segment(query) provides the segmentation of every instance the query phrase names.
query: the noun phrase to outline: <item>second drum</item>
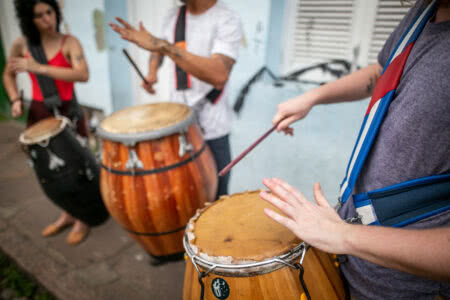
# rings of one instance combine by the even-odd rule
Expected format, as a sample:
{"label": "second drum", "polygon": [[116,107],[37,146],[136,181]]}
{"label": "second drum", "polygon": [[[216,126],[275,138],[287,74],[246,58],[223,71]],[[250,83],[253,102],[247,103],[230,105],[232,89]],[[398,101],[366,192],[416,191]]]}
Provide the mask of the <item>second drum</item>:
{"label": "second drum", "polygon": [[115,220],[152,256],[163,258],[183,251],[182,238],[186,224],[198,208],[203,207],[205,202],[214,200],[217,187],[217,170],[211,153],[203,138],[192,111],[188,106],[176,103],[154,103],[123,109],[114,113],[102,121],[97,132],[103,141],[102,158],[102,167],[100,179],[102,197],[108,210]]}

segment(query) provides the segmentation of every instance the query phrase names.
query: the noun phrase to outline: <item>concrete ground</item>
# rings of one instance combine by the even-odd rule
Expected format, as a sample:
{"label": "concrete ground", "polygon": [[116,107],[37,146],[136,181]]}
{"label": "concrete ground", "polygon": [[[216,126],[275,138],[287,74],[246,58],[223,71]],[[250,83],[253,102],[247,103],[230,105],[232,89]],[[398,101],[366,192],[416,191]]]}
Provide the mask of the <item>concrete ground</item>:
{"label": "concrete ground", "polygon": [[65,241],[68,230],[54,237],[44,238],[39,234],[43,228],[59,216],[60,210],[46,198],[37,181],[33,170],[28,166],[26,155],[21,151],[18,137],[25,127],[21,124],[13,121],[0,122],[0,211],[0,249],[17,262],[19,266],[36,278],[41,284],[59,299],[72,300],[128,299],[132,300],[147,299],[181,299],[185,264],[183,260],[157,266],[151,266],[146,252],[140,248],[112,218],[106,223],[92,230],[86,241],[75,247],[67,245]]}

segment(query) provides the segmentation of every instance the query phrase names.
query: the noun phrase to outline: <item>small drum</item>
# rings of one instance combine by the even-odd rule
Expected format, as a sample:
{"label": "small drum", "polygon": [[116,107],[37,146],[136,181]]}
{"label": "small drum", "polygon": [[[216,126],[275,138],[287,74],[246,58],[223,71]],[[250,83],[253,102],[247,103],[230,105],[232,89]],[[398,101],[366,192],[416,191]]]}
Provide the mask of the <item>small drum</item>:
{"label": "small drum", "polygon": [[44,119],[28,128],[21,134],[19,139],[29,157],[42,188],[49,199],[72,216],[91,226],[99,225],[108,219],[109,215],[102,201],[99,186],[99,177],[100,169],[91,151],[82,145],[76,136],[75,132],[69,127],[70,121],[66,117],[61,116]]}
{"label": "small drum", "polygon": [[154,103],[119,110],[103,120],[96,133],[103,139],[101,182],[101,190],[104,202],[113,217],[152,256],[165,259],[173,255],[176,256],[183,252],[182,238],[186,224],[199,207],[203,207],[205,202],[214,200],[217,187],[217,169],[211,153],[205,142],[199,129],[194,120],[194,114],[188,106],[176,103]]}
{"label": "small drum", "polygon": [[316,249],[310,248],[287,229],[265,215],[263,209],[267,207],[279,212],[277,209],[259,197],[259,190],[227,196],[201,210],[190,220],[183,241],[188,258],[186,266],[183,294],[183,300],[198,299],[293,299],[298,300],[315,299],[344,299],[345,294],[340,275],[332,256]]}

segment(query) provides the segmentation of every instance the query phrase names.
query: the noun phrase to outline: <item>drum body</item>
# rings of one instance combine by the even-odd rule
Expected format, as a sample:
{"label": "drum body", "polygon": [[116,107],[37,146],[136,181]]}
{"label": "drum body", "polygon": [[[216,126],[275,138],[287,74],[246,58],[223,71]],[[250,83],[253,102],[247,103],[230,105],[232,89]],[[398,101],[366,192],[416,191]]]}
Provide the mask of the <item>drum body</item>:
{"label": "drum body", "polygon": [[99,186],[99,166],[90,150],[81,145],[74,132],[68,125],[70,121],[64,117],[53,117],[42,120],[25,130],[20,137],[20,141],[24,147],[31,161],[41,187],[49,199],[72,216],[91,226],[95,226],[101,224],[108,219],[109,215],[102,201]]}
{"label": "drum body", "polygon": [[217,170],[212,155],[203,138],[199,128],[195,123],[192,111],[185,105],[173,103],[154,103],[121,110],[111,115],[102,122],[97,132],[103,141],[101,180],[101,192],[107,208],[116,221],[151,255],[157,257],[165,257],[183,252],[182,238],[186,224],[198,208],[203,207],[205,202],[214,200],[217,188]]}
{"label": "drum body", "polygon": [[[200,211],[191,219],[185,233],[184,244],[187,255],[183,294],[183,300],[201,299],[202,287],[198,280],[199,272],[203,272],[203,289],[204,299],[285,299],[306,300],[308,292],[312,299],[345,299],[345,292],[341,278],[333,256],[308,246],[300,241],[286,229],[263,214],[264,207],[275,208],[259,198],[259,191],[223,197],[220,200]],[[304,268],[303,283],[299,280],[300,268]]]}

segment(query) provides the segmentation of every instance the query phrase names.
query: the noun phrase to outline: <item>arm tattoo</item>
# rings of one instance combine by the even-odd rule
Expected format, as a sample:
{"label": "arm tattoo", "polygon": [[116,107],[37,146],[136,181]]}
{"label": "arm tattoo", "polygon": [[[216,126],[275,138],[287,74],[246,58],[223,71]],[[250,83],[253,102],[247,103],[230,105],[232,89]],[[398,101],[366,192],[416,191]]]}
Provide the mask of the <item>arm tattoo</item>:
{"label": "arm tattoo", "polygon": [[179,48],[174,45],[172,45],[167,42],[162,46],[163,53],[165,53],[173,55],[178,58],[183,58],[184,56],[180,48]]}
{"label": "arm tattoo", "polygon": [[376,78],[371,78],[370,77],[369,82],[367,85],[367,92],[368,94],[372,94],[373,90],[374,87],[376,82]]}
{"label": "arm tattoo", "polygon": [[218,55],[219,58],[223,63],[228,73],[229,72],[230,72],[234,64],[234,60],[230,58],[223,55]]}
{"label": "arm tattoo", "polygon": [[81,62],[84,58],[83,54],[79,54],[75,56],[75,59],[77,62]]}

